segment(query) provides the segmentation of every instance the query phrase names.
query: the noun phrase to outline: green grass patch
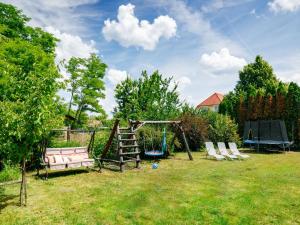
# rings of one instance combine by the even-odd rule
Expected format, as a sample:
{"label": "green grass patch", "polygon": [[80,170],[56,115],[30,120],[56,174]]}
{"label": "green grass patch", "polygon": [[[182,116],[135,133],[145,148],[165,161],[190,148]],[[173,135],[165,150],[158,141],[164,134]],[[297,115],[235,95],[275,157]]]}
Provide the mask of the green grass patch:
{"label": "green grass patch", "polygon": [[243,161],[229,161],[219,162],[205,159],[204,153],[193,153],[195,161],[189,161],[186,154],[176,154],[175,159],[161,160],[158,170],[151,170],[151,162],[143,162],[141,169],[128,170],[123,174],[106,170],[100,174],[96,172],[71,171],[57,174],[51,173],[48,181],[37,179],[28,173],[28,206],[24,208],[17,207],[19,185],[8,186],[0,196],[0,224],[159,224],[176,224],[180,225],[189,224],[300,224],[300,217],[299,213],[300,205],[300,153],[291,152],[286,154],[251,154],[251,159]]}
{"label": "green grass patch", "polygon": [[0,183],[3,182],[11,181],[16,180],[18,180],[20,177],[20,170],[17,166],[13,166],[5,165],[4,169],[1,171],[0,172]]}

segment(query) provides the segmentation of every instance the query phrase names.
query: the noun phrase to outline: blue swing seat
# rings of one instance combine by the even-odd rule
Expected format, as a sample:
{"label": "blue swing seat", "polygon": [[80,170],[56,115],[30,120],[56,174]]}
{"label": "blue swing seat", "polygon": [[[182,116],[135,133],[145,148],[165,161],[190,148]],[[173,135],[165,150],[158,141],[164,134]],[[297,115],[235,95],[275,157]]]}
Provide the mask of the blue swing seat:
{"label": "blue swing seat", "polygon": [[166,134],[166,132],[165,127],[163,131],[162,144],[162,149],[160,150],[155,150],[145,151],[145,153],[143,153],[147,156],[154,157],[158,156],[156,157],[164,156],[164,155],[167,150]]}
{"label": "blue swing seat", "polygon": [[164,152],[160,150],[150,150],[152,151],[147,151],[146,150],[145,155],[150,156],[163,156],[164,154]]}

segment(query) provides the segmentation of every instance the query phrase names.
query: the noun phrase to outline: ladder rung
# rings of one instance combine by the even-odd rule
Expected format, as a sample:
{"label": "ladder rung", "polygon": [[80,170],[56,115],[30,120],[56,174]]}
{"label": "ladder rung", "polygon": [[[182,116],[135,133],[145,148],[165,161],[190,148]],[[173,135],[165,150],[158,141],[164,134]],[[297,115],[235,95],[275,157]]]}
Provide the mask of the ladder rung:
{"label": "ladder rung", "polygon": [[124,128],[119,128],[119,130],[129,130],[131,128],[126,128],[122,127]]}
{"label": "ladder rung", "polygon": [[119,139],[119,141],[136,141],[136,139]]}
{"label": "ladder rung", "polygon": [[139,162],[141,160],[133,159],[127,159],[129,160],[124,160],[124,162]]}
{"label": "ladder rung", "polygon": [[136,133],[118,133],[121,135],[134,135]]}
{"label": "ladder rung", "polygon": [[120,146],[120,148],[132,148],[139,147],[139,145],[124,145]]}
{"label": "ladder rung", "polygon": [[118,154],[120,155],[136,155],[141,153],[139,152],[125,152],[123,153]]}

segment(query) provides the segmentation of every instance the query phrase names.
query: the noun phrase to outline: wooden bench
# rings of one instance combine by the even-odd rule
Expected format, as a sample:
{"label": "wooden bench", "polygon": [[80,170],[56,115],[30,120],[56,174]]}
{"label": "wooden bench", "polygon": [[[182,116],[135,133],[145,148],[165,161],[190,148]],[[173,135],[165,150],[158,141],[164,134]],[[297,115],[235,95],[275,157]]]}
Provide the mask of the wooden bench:
{"label": "wooden bench", "polygon": [[53,170],[64,170],[69,168],[90,167],[94,166],[94,159],[90,158],[89,157],[88,151],[87,147],[69,147],[67,148],[46,148],[46,150],[43,156],[42,163],[46,170],[46,178],[48,178],[48,169]]}

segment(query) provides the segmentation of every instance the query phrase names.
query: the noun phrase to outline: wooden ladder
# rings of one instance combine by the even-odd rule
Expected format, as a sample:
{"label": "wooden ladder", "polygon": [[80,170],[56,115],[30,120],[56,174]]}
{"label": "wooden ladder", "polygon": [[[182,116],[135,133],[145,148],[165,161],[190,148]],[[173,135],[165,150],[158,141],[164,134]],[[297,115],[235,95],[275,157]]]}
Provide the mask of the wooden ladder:
{"label": "wooden ladder", "polygon": [[140,161],[140,154],[139,147],[134,129],[132,126],[125,128],[118,125],[116,133],[117,133],[117,142],[118,154],[120,162],[120,170],[122,173],[125,169],[125,166],[126,162],[135,162],[136,164],[136,168],[139,168]]}
{"label": "wooden ladder", "polygon": [[[140,162],[140,153],[138,143],[136,139],[136,136],[135,131],[133,126],[131,124],[130,126],[125,128],[120,127],[119,122],[121,121],[117,120],[116,120],[112,129],[109,139],[106,144],[104,148],[100,157],[98,158],[100,167],[100,169],[102,164],[103,166],[103,162],[109,162],[114,163],[120,166],[120,171],[124,173],[126,163],[129,162],[135,162],[136,164],[136,168],[139,168]],[[114,138],[118,139],[117,140],[116,159],[112,159],[106,157],[111,148],[113,141]]]}

